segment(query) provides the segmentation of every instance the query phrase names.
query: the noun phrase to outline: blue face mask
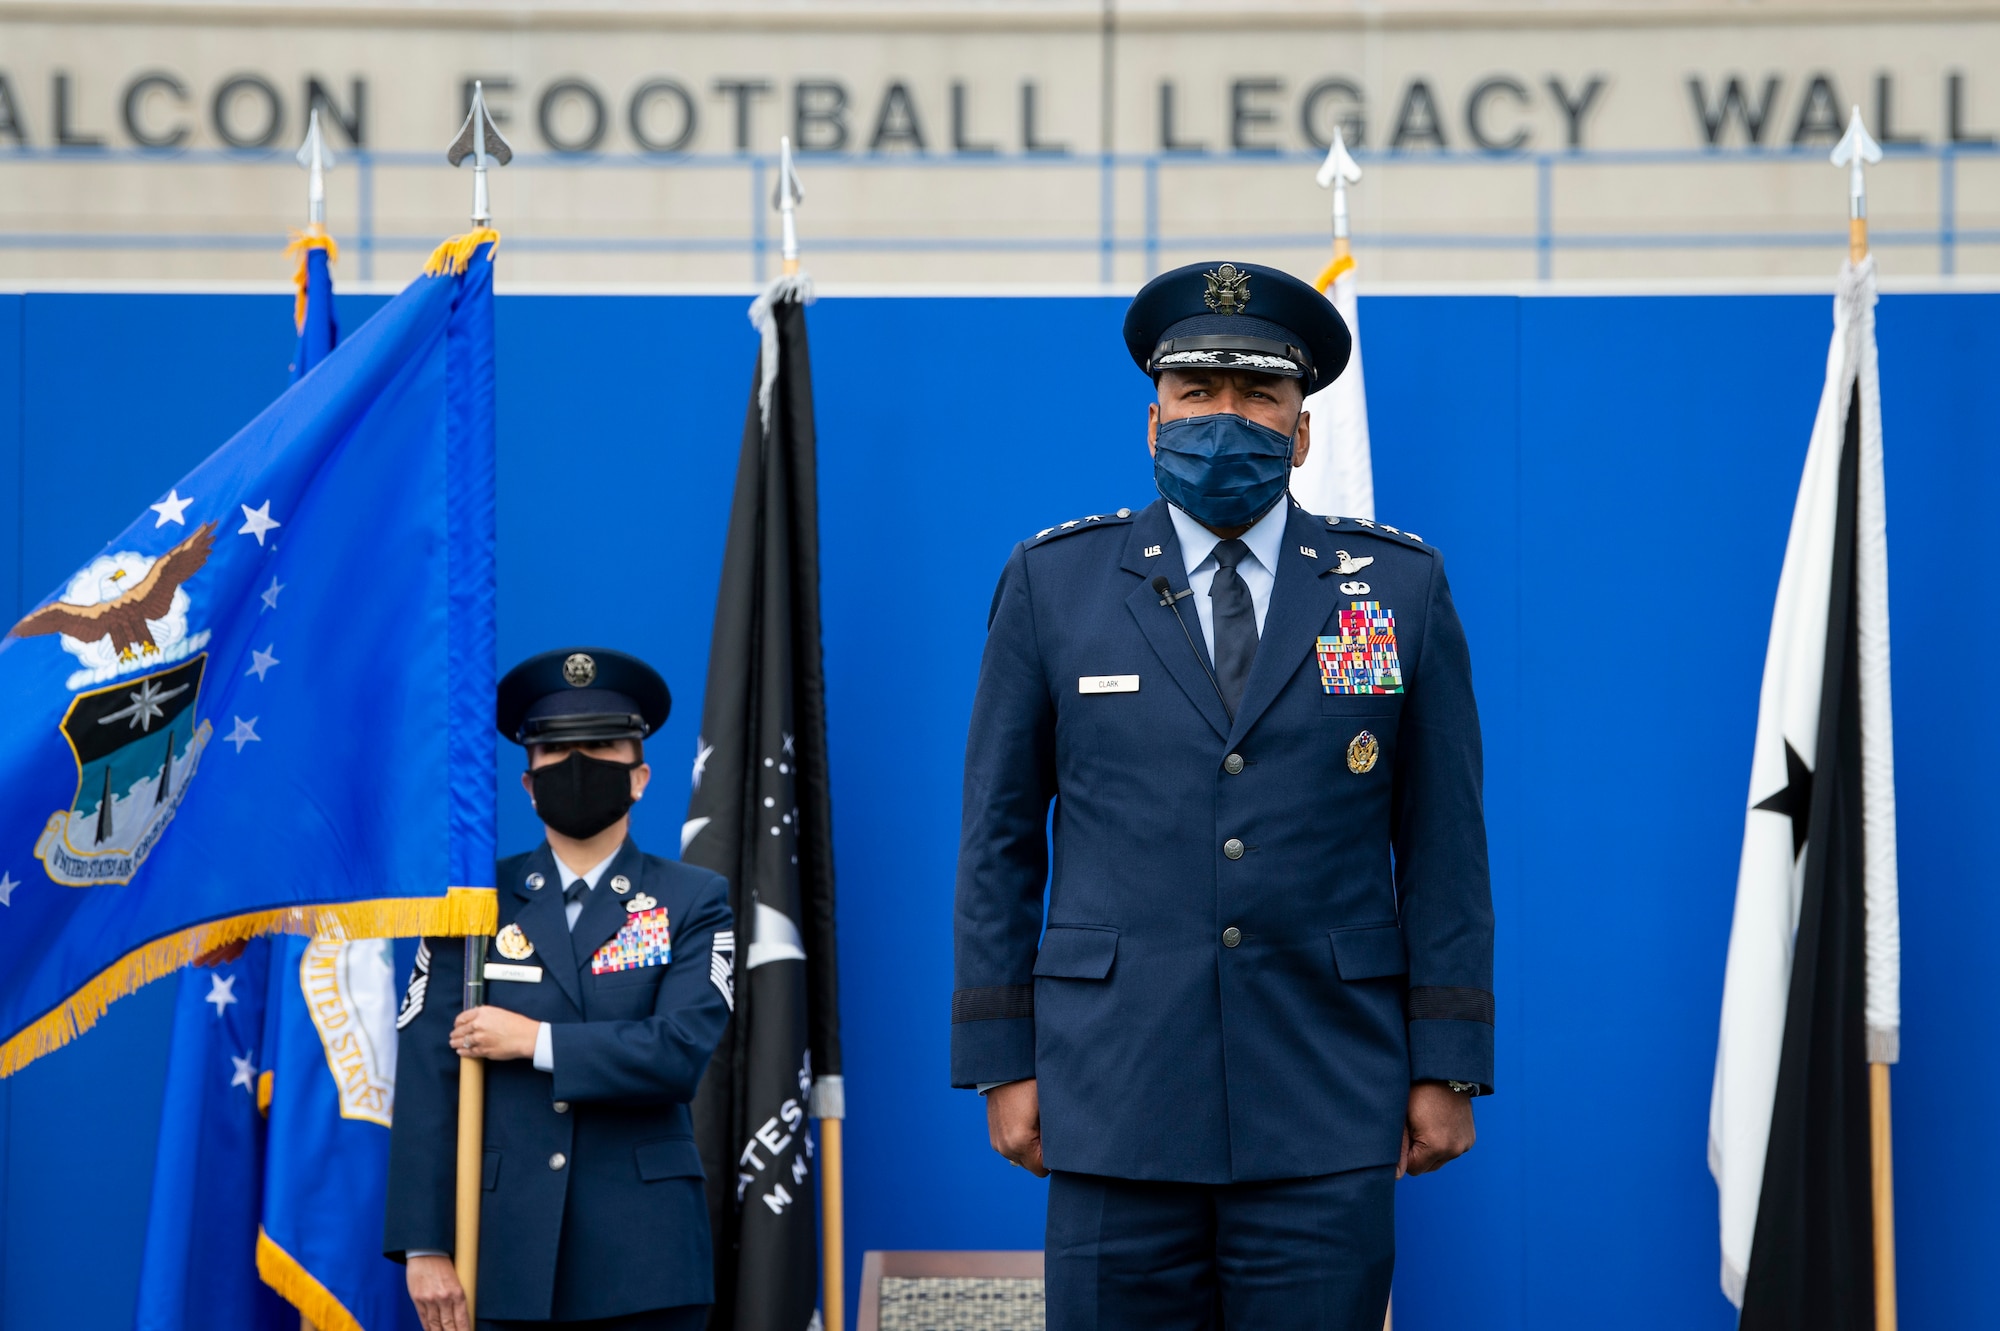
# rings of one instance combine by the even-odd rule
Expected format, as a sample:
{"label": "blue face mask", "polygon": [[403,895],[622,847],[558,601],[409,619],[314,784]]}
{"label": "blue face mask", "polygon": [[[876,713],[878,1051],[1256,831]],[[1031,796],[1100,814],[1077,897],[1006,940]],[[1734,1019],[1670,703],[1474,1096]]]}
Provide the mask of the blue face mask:
{"label": "blue face mask", "polygon": [[1210,528],[1248,526],[1264,513],[1286,493],[1294,443],[1291,437],[1233,414],[1213,414],[1164,422],[1157,428],[1155,444],[1155,478],[1158,491],[1170,502]]}

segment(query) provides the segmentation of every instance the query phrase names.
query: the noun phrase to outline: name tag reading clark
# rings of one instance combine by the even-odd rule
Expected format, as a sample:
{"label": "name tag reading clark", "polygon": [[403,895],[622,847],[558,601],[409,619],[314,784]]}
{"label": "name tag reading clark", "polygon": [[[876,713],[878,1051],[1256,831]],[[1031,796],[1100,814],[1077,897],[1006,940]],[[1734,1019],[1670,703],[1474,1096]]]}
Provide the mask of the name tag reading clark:
{"label": "name tag reading clark", "polygon": [[1140,677],[1136,674],[1120,675],[1084,676],[1079,678],[1079,692],[1084,695],[1114,693],[1131,693],[1139,691]]}
{"label": "name tag reading clark", "polygon": [[538,966],[509,964],[488,962],[484,967],[484,978],[489,981],[510,981],[536,983],[541,981],[543,974],[542,968]]}

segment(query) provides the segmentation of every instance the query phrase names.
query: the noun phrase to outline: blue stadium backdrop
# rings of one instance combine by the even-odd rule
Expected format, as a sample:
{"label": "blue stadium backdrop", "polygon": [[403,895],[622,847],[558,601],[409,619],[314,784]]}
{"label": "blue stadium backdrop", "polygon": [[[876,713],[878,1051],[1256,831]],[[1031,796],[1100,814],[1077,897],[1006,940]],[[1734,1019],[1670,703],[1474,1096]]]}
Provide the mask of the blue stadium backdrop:
{"label": "blue stadium backdrop", "polygon": [[[1823,369],[1831,296],[1625,298],[1381,297],[1364,300],[1379,513],[1443,547],[1471,636],[1485,727],[1499,941],[1500,1095],[1482,1103],[1476,1153],[1400,1190],[1397,1326],[1677,1331],[1733,1325],[1717,1286],[1715,1199],[1703,1160],[1710,1075],[1761,658],[1790,509]],[[991,588],[1011,543],[1053,521],[1151,498],[1141,430],[1146,385],[1122,357],[1114,299],[825,299],[810,313],[822,439],[826,627],[848,1050],[850,1290],[864,1248],[1036,1246],[1044,1187],[989,1153],[978,1100],[946,1089],[949,909],[963,731]],[[1984,682],[2000,646],[1981,553],[2000,488],[2000,295],[1891,296],[1880,310],[1889,492],[1905,953],[1905,1050],[1896,1078],[1902,1310],[1910,1328],[1975,1325],[2000,1293],[1999,1138],[1976,1110],[2000,1097],[2000,1022],[1986,978],[2000,933],[1989,755],[2000,749],[2000,696]],[[503,662],[570,639],[622,645],[657,661],[676,690],[675,716],[648,751],[661,776],[636,820],[643,844],[671,854],[685,798],[731,478],[754,345],[742,298],[521,296],[500,298],[500,637]],[[290,296],[0,295],[0,610],[15,616],[283,388],[292,332]],[[129,1327],[174,986],[125,1000],[87,1037],[0,1085],[0,1325],[122,1331]],[[524,846],[533,824],[503,762],[501,846]],[[342,296],[340,324],[355,329],[379,302]]]}

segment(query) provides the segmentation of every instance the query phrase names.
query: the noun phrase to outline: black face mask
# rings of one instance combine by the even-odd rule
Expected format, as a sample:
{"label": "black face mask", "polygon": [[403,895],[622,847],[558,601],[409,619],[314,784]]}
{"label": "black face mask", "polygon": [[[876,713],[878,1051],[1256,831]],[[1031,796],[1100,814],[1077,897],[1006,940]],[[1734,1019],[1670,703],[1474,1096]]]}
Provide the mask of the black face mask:
{"label": "black face mask", "polygon": [[573,749],[563,760],[530,770],[533,799],[538,816],[549,828],[572,839],[585,840],[605,830],[626,814],[633,803],[629,773],[640,764],[595,759]]}

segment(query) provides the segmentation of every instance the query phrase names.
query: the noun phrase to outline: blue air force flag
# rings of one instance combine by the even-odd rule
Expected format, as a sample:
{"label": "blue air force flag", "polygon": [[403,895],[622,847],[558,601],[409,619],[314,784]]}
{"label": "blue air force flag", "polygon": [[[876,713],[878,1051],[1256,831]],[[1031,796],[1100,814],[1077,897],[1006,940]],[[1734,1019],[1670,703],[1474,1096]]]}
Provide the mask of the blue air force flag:
{"label": "blue air force flag", "polygon": [[418,1319],[406,1291],[404,1269],[381,1254],[382,1220],[386,1206],[390,1127],[394,1108],[399,991],[393,945],[388,940],[275,939],[266,1030],[265,1100],[269,1116],[262,1223],[256,1239],[256,1263],[264,1282],[280,1292],[320,1331],[417,1331]]}
{"label": "blue air force flag", "polygon": [[219,944],[265,933],[343,933],[346,937],[483,932],[493,928],[493,357],[490,247],[446,244],[426,273],[91,559],[0,642],[0,875],[0,1075],[87,1029],[113,1000]]}
{"label": "blue air force flag", "polygon": [[218,967],[183,972],[172,1038],[135,1319],[136,1331],[197,1331],[214,1326],[244,1331],[296,1331],[299,1315],[258,1278],[256,1262],[266,1132],[260,1104],[267,983],[271,954],[267,940],[256,940],[238,959]]}

